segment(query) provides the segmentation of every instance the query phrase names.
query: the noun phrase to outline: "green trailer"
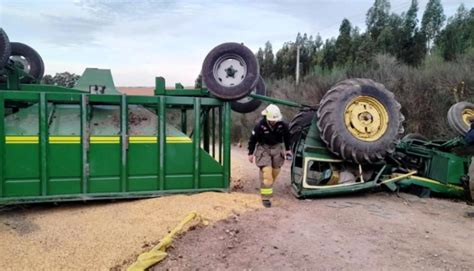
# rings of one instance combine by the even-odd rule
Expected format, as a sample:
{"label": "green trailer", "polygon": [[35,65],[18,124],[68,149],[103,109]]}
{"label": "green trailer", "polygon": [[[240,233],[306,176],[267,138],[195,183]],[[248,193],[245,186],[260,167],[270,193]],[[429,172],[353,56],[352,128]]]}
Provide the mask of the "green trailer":
{"label": "green trailer", "polygon": [[0,143],[0,204],[13,204],[27,202],[63,201],[99,199],[149,197],[172,193],[211,191],[228,191],[230,176],[230,138],[231,108],[237,106],[241,111],[254,110],[259,102],[253,99],[241,100],[251,92],[264,93],[257,62],[252,52],[243,45],[235,43],[223,44],[213,49],[205,59],[202,70],[203,85],[187,90],[178,82],[174,89],[165,88],[165,78],[157,77],[153,96],[125,95],[116,90],[110,70],[87,68],[74,88],[40,84],[44,69],[43,61],[37,52],[25,44],[10,42],[4,31],[0,29]]}

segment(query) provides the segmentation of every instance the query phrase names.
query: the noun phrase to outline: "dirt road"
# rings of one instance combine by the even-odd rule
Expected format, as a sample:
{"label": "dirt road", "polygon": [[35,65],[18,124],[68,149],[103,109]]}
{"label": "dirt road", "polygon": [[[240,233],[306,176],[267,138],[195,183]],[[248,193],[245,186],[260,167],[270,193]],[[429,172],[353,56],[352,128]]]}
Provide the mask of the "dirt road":
{"label": "dirt road", "polygon": [[[365,194],[351,197],[309,200],[297,200],[291,196],[289,184],[289,168],[286,164],[276,188],[276,199],[273,209],[264,209],[233,216],[210,226],[187,233],[176,242],[167,259],[154,270],[207,270],[211,269],[252,270],[294,269],[299,270],[355,269],[374,270],[396,269],[459,270],[474,270],[474,219],[465,217],[467,211],[474,209],[462,202],[439,199],[423,199],[407,194],[396,195],[387,193]],[[236,190],[258,194],[257,170],[247,163],[244,149],[234,149],[232,157],[234,184]]]}

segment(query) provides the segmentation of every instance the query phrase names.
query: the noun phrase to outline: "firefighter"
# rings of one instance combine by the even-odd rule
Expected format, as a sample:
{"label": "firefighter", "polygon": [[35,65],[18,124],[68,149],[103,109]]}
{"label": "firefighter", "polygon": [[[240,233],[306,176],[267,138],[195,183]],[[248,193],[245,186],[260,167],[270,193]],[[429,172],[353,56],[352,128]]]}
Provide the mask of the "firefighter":
{"label": "firefighter", "polygon": [[260,168],[260,175],[262,204],[267,208],[271,207],[271,200],[273,193],[273,185],[287,156],[291,156],[290,145],[290,137],[287,123],[282,121],[282,115],[278,106],[270,103],[262,112],[262,118],[253,130],[248,143],[248,158],[250,163],[255,162],[256,166]]}

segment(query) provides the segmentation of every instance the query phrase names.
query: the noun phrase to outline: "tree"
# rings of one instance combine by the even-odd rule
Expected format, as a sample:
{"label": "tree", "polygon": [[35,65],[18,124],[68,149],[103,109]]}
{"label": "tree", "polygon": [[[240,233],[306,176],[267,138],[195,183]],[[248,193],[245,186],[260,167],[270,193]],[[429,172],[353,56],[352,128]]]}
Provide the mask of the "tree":
{"label": "tree", "polygon": [[330,39],[327,39],[323,48],[322,63],[321,63],[323,68],[326,69],[331,70],[336,62],[337,53],[336,52],[336,48],[335,44],[336,42],[334,38]]}
{"label": "tree", "polygon": [[374,5],[368,10],[366,18],[367,30],[373,40],[376,41],[383,30],[387,25],[389,20],[390,4],[389,0],[375,0]]}
{"label": "tree", "polygon": [[262,66],[264,59],[264,54],[262,48],[260,47],[256,55],[256,57],[260,66],[261,69],[262,67]]}
{"label": "tree", "polygon": [[440,0],[429,0],[427,4],[422,18],[421,25],[421,31],[426,39],[427,43],[428,53],[430,51],[432,42],[435,37],[439,35],[440,32],[446,17],[443,12],[443,8]]}
{"label": "tree", "polygon": [[454,16],[450,17],[444,30],[441,31],[439,37],[435,41],[436,46],[438,47],[442,55],[445,60],[455,60],[457,56],[466,52],[470,48],[474,48],[474,8],[469,11],[468,12],[462,3]]}
{"label": "tree", "polygon": [[49,84],[53,85],[66,87],[71,88],[76,84],[77,80],[79,80],[80,76],[73,73],[65,72],[62,73],[56,73],[54,77],[50,75],[45,75],[42,80],[43,85],[44,84]]}
{"label": "tree", "polygon": [[335,45],[336,55],[337,53],[336,60],[336,64],[339,66],[344,66],[346,63],[351,62],[351,33],[352,27],[350,22],[348,19],[344,19],[341,24],[340,28],[339,29],[339,35],[336,41]]}
{"label": "tree", "polygon": [[397,58],[405,63],[414,66],[420,65],[423,60],[426,53],[424,35],[419,31],[417,26],[418,24],[417,14],[418,10],[418,0],[412,0],[409,8],[407,13],[402,15],[403,19],[403,26],[401,32],[400,42],[401,46],[400,50],[398,50]]}
{"label": "tree", "polygon": [[266,78],[270,78],[274,76],[274,55],[272,50],[272,46],[269,40],[265,44],[265,48],[263,52],[263,63],[261,72],[263,77]]}

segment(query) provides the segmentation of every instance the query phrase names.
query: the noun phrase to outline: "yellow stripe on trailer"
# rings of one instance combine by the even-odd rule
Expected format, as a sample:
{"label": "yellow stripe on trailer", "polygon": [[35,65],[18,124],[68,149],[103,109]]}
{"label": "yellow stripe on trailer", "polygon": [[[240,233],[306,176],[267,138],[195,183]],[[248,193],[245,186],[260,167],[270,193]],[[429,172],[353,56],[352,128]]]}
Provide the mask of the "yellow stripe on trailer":
{"label": "yellow stripe on trailer", "polygon": [[38,144],[39,142],[39,137],[37,136],[6,136],[5,139],[5,143],[8,144]]}
{"label": "yellow stripe on trailer", "polygon": [[[6,136],[5,138],[6,144],[39,144],[39,136]],[[48,140],[50,144],[81,144],[81,137],[77,136],[50,136]],[[90,137],[90,144],[120,144],[120,137],[116,136],[94,136]],[[159,139],[157,137],[145,136],[133,136],[129,138],[129,143],[134,144],[157,144]],[[181,143],[192,143],[191,139],[187,137],[175,137],[171,136],[166,138],[166,143],[176,144]]]}
{"label": "yellow stripe on trailer", "polygon": [[116,144],[120,143],[120,137],[116,136],[91,136],[90,139],[90,143],[93,144]]}
{"label": "yellow stripe on trailer", "polygon": [[50,136],[49,139],[49,143],[52,144],[80,144],[81,142],[81,138],[77,136]]}

